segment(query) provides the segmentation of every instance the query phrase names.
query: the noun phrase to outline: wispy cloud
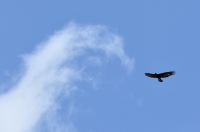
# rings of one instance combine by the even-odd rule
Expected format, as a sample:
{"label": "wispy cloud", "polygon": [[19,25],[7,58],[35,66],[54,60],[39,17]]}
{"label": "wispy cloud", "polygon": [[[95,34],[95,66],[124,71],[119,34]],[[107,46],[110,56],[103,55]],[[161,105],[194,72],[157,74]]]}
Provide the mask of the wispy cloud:
{"label": "wispy cloud", "polygon": [[[69,121],[62,128],[62,124],[52,117],[57,113],[59,106],[57,101],[60,96],[64,96],[64,98],[68,98],[72,92],[76,90],[75,82],[83,79],[83,75],[86,75],[85,69],[90,65],[100,65],[104,63],[105,57],[108,61],[112,57],[117,57],[121,60],[121,64],[131,71],[133,67],[133,60],[128,57],[124,52],[122,38],[110,32],[106,27],[97,25],[97,26],[85,26],[74,23],[70,23],[62,30],[57,32],[47,40],[42,43],[31,53],[23,56],[23,66],[20,73],[20,77],[15,85],[6,93],[2,93],[0,97],[0,132],[29,132],[40,131],[40,129],[46,129],[46,131],[60,132],[66,130],[70,132],[75,131],[74,127]],[[69,119],[74,110],[73,105],[69,105],[67,114]],[[46,127],[40,127],[41,123],[45,123]]]}

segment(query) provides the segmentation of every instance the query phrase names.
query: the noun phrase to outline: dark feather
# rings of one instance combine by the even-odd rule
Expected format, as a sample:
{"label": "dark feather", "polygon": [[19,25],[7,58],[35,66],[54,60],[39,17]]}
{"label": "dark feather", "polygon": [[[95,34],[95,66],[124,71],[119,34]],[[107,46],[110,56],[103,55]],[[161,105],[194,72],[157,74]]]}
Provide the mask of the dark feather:
{"label": "dark feather", "polygon": [[159,74],[155,73],[154,74],[152,73],[145,73],[146,76],[153,78],[158,78],[159,83],[160,82],[162,82],[164,81],[160,78],[165,78],[175,74],[175,71],[168,71],[170,72],[157,73]]}
{"label": "dark feather", "polygon": [[157,78],[158,76],[155,74],[149,73],[145,73],[146,76],[153,78]]}
{"label": "dark feather", "polygon": [[160,73],[160,77],[163,78],[165,78],[175,74],[175,72],[173,71],[168,72]]}

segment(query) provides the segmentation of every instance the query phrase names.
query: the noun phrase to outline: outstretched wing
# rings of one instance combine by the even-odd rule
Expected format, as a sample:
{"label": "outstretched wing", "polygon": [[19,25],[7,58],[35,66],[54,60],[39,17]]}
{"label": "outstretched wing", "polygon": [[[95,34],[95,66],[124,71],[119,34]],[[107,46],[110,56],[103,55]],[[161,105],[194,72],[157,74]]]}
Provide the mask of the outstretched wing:
{"label": "outstretched wing", "polygon": [[170,76],[175,74],[175,71],[171,71],[162,73],[159,74],[161,78],[169,77]]}
{"label": "outstretched wing", "polygon": [[153,78],[157,78],[158,76],[155,74],[149,73],[145,73],[146,76]]}

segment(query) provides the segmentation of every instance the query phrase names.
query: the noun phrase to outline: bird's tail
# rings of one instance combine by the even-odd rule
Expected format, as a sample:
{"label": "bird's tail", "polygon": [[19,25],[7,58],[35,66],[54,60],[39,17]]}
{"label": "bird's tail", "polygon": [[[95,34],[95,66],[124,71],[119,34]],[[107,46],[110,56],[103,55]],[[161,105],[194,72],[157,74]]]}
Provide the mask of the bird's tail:
{"label": "bird's tail", "polygon": [[161,78],[158,78],[159,83],[160,82],[164,82],[163,81]]}

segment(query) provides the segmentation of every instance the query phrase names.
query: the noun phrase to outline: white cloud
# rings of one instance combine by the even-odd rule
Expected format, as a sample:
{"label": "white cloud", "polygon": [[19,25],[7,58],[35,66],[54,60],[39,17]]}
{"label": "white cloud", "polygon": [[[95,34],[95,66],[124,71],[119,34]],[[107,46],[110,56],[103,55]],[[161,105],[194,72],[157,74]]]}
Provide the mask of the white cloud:
{"label": "white cloud", "polygon": [[[65,130],[70,132],[75,131],[72,123],[68,122],[67,127],[62,127],[62,123],[58,123],[55,119],[51,119],[56,113],[59,108],[57,101],[57,98],[62,95],[68,98],[72,91],[76,90],[75,81],[83,79],[82,74],[84,72],[84,68],[91,64],[101,65],[103,59],[113,57],[111,56],[116,56],[120,59],[122,64],[130,71],[133,69],[133,60],[127,57],[124,52],[122,39],[118,36],[108,31],[106,27],[102,26],[84,26],[73,23],[71,23],[62,30],[57,32],[46,41],[45,41],[38,46],[34,52],[24,56],[24,60],[20,75],[21,75],[18,81],[7,93],[3,93],[0,97],[0,132],[30,132],[39,131],[38,127],[42,121],[47,123],[48,132],[49,131],[59,132]],[[69,105],[68,118],[73,112],[73,105]],[[93,62],[87,64],[88,61]]]}

